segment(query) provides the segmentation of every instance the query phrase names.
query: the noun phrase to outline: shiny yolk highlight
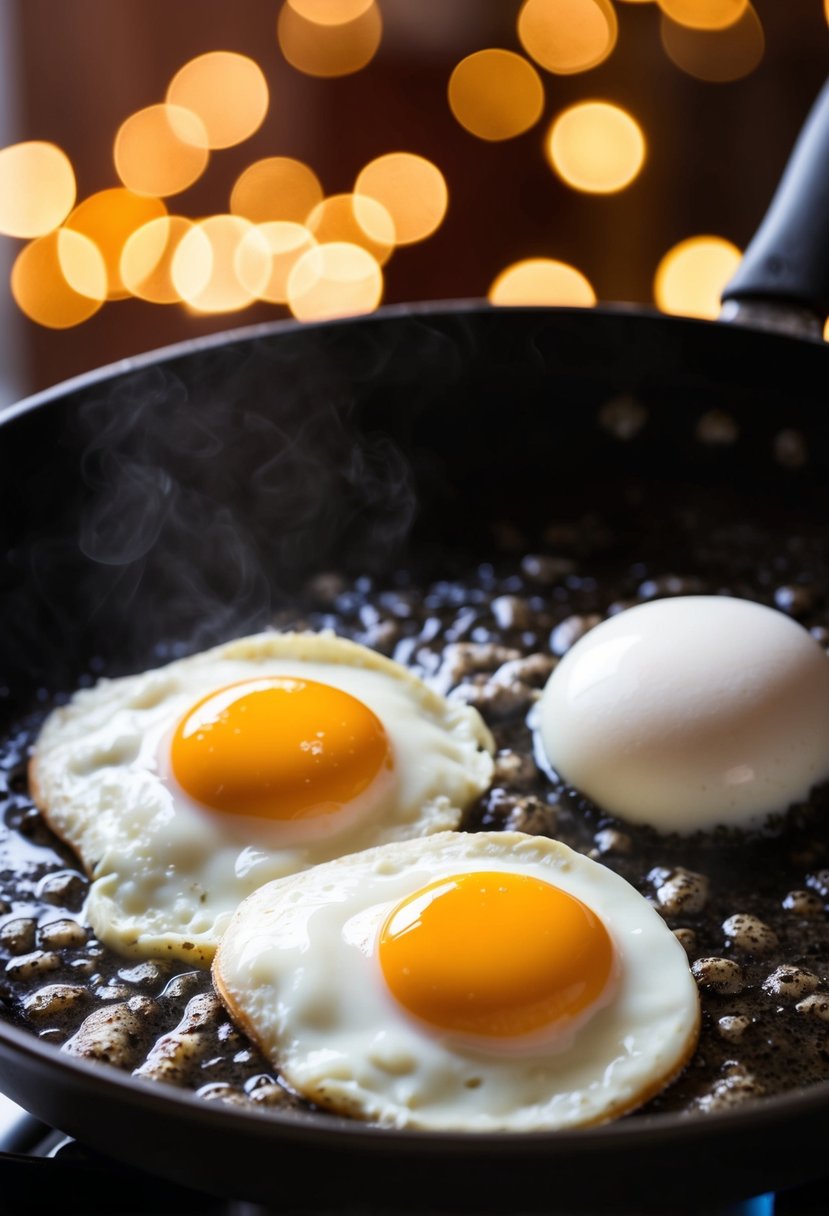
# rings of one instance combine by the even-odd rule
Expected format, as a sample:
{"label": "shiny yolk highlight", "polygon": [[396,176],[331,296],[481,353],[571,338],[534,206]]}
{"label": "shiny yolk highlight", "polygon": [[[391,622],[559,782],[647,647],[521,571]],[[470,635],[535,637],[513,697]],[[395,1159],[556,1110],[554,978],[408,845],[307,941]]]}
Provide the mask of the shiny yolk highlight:
{"label": "shiny yolk highlight", "polygon": [[418,890],[394,907],[383,925],[379,945],[380,964],[390,992],[407,1011],[438,1029],[504,1038],[535,1032],[583,1015],[603,993],[613,973],[614,948],[603,922],[582,901],[538,878],[511,872],[472,872],[447,877]]}
{"label": "shiny yolk highlight", "polygon": [[235,684],[211,693],[194,705],[175,730],[171,746],[172,773],[180,786],[197,802],[219,811],[280,821],[296,820],[335,813],[361,795],[393,761],[390,744],[381,722],[369,708],[350,694],[319,682],[289,677],[273,677]]}

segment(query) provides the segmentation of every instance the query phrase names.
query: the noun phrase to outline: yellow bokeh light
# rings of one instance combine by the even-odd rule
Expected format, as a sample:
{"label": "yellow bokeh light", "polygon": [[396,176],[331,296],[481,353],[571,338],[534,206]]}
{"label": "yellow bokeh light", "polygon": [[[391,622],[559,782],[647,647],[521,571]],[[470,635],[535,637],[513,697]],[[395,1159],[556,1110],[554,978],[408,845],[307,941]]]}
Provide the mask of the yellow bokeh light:
{"label": "yellow bokeh light", "polygon": [[[174,76],[167,90],[166,102],[196,113],[206,128],[208,146],[215,149],[230,147],[246,139],[256,131],[264,120],[269,105],[269,92],[267,82],[261,68],[249,57],[234,52],[216,51],[204,54],[189,61]],[[179,135],[186,139],[186,134],[180,131]]]}
{"label": "yellow bokeh light", "polygon": [[723,83],[740,79],[750,74],[761,63],[765,49],[765,38],[762,25],[755,9],[750,4],[736,22],[721,30],[708,30],[692,29],[674,22],[663,15],[660,30],[662,43],[666,53],[676,66],[695,78],[714,83]]}
{"label": "yellow bokeh light", "polygon": [[[294,266],[301,256],[316,245],[314,237],[303,225],[290,221],[274,221],[261,224],[243,237],[236,254],[236,269],[240,280],[257,298],[278,304],[285,304],[288,300],[288,278]],[[262,268],[263,240],[269,255],[267,262],[267,275],[263,283]]]}
{"label": "yellow bokeh light", "polygon": [[718,236],[702,235],[683,240],[667,252],[659,263],[654,280],[654,295],[658,308],[667,313],[713,319],[719,315],[721,292],[736,270],[741,257],[740,250],[730,242]]}
{"label": "yellow bokeh light", "polygon": [[118,176],[127,188],[139,194],[162,197],[182,192],[200,177],[208,163],[207,130],[198,115],[179,106],[153,105],[131,115],[119,128],[114,145],[114,160]]}
{"label": "yellow bokeh light", "polygon": [[56,329],[70,328],[87,320],[101,308],[107,293],[107,274],[102,255],[95,244],[85,236],[68,229],[59,229],[37,239],[22,249],[13,266],[11,277],[11,292],[18,306],[30,319],[43,326]]}
{"label": "yellow bokeh light", "polygon": [[716,30],[725,29],[740,18],[749,4],[749,0],[658,0],[659,6],[668,18],[686,27],[703,30]]}
{"label": "yellow bokeh light", "polygon": [[293,315],[303,321],[321,320],[370,312],[377,308],[382,297],[383,287],[383,276],[381,268],[369,252],[360,246],[341,242],[317,246],[304,253],[297,261],[289,274],[287,287],[288,303]]}
{"label": "yellow bokeh light", "polygon": [[595,293],[589,281],[582,273],[572,266],[557,260],[545,258],[532,258],[517,262],[507,267],[498,275],[489,288],[488,297],[491,303],[503,306],[542,305],[575,306],[593,306],[596,302]]}
{"label": "yellow bokeh light", "polygon": [[241,173],[233,186],[230,203],[231,212],[257,223],[276,221],[291,221],[302,225],[311,211],[323,199],[323,190],[314,172],[304,163],[288,157],[269,157],[255,162]]}
{"label": "yellow bokeh light", "polygon": [[125,287],[132,296],[157,304],[170,304],[180,302],[180,297],[171,277],[172,260],[179,243],[183,237],[193,226],[192,221],[180,216],[165,216],[151,221],[135,231],[125,243],[120,261],[120,274]]}
{"label": "yellow bokeh light", "polygon": [[298,15],[308,21],[322,25],[340,25],[358,19],[372,6],[375,0],[287,0]]}
{"label": "yellow bokeh light", "polygon": [[618,35],[618,24],[611,0],[525,0],[518,17],[518,33],[520,41],[529,55],[543,67],[557,74],[570,74],[588,70],[603,62],[614,49]]}
{"label": "yellow bokeh light", "polygon": [[318,23],[303,16],[287,1],[280,10],[277,25],[277,38],[283,55],[289,64],[303,73],[320,77],[339,77],[357,72],[369,63],[379,48],[382,35],[382,21],[377,4],[373,3],[352,20],[334,25]]}
{"label": "yellow bokeh light", "polygon": [[172,282],[181,299],[196,311],[203,313],[219,313],[236,311],[250,305],[266,282],[269,269],[269,252],[265,238],[249,238],[259,253],[259,271],[254,287],[241,281],[237,267],[237,257],[242,241],[256,228],[248,221],[234,215],[215,215],[197,223],[181,238],[173,255],[171,269]]}
{"label": "yellow bokeh light", "polygon": [[75,175],[71,163],[63,151],[54,144],[41,141],[30,141],[8,146],[0,150],[0,233],[14,237],[31,238],[44,235],[60,225],[73,206],[76,195]]}
{"label": "yellow bokeh light", "polygon": [[123,282],[120,271],[120,262],[124,247],[131,234],[148,222],[167,214],[166,206],[160,199],[139,195],[123,187],[116,187],[98,192],[81,202],[67,218],[65,226],[86,236],[97,246],[103,256],[107,274],[109,299],[120,299],[130,294]]}
{"label": "yellow bokeh light", "polygon": [[639,174],[645,159],[646,147],[644,136],[636,120],[621,107],[602,101],[588,101],[578,103],[563,111],[553,122],[547,135],[546,150],[551,164],[560,177],[573,188],[590,193],[612,193],[627,187]]}
{"label": "yellow bokeh light", "polygon": [[520,55],[504,50],[493,48],[480,51],[466,57],[453,69],[448,86],[449,105],[457,121],[474,135],[489,141],[509,139],[526,131],[538,121],[544,107],[544,90],[540,77],[532,65]]}
{"label": "yellow bokeh light", "polygon": [[448,204],[448,190],[442,173],[432,162],[420,156],[405,152],[394,152],[376,158],[361,171],[355,183],[355,193],[375,199],[383,205],[393,220],[397,245],[413,243],[424,239],[433,233],[444,219]]}
{"label": "yellow bokeh light", "polygon": [[319,244],[337,242],[358,245],[368,250],[380,265],[385,264],[392,252],[396,241],[395,226],[392,218],[385,206],[372,197],[355,194],[339,194],[325,199],[311,210],[306,222],[307,227]]}

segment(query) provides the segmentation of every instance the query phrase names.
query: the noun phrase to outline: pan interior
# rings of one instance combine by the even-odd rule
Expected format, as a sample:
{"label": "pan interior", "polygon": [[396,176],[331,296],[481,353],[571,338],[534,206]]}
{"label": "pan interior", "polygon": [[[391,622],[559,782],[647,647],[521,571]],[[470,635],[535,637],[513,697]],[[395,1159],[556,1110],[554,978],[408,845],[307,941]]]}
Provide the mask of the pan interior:
{"label": "pan interior", "polygon": [[[136,670],[267,625],[334,624],[371,645],[383,594],[439,585],[521,599],[549,600],[559,617],[606,612],[611,603],[662,577],[651,596],[687,589],[740,589],[750,578],[752,535],[766,536],[765,570],[786,557],[785,579],[754,591],[770,600],[781,585],[808,588],[815,628],[826,610],[827,426],[815,385],[825,368],[824,348],[725,328],[617,313],[448,311],[442,314],[389,316],[312,329],[284,328],[169,356],[55,395],[5,428],[0,487],[3,496],[2,651],[7,719],[14,724],[91,676]],[[560,820],[586,852],[608,825],[570,793],[559,791]],[[532,804],[490,798],[475,809],[466,826],[473,828],[545,811],[551,802],[539,785]],[[570,560],[561,545],[580,547],[572,586],[566,571],[548,584],[527,572],[528,557]],[[706,842],[691,845],[687,869],[732,867],[735,851],[725,840],[716,865]],[[644,836],[634,864],[639,885],[667,856],[660,843]],[[319,576],[333,573],[350,605],[336,622],[320,590]],[[536,631],[530,650],[549,647],[548,634],[513,622],[503,626],[505,645]],[[777,844],[763,839],[752,854],[755,863],[773,867]],[[521,723],[499,719],[502,746],[511,747]],[[457,609],[446,590],[445,620],[457,626]],[[814,835],[808,822],[797,839],[805,848]],[[637,545],[648,558],[635,574]],[[816,855],[799,873],[821,869]]]}

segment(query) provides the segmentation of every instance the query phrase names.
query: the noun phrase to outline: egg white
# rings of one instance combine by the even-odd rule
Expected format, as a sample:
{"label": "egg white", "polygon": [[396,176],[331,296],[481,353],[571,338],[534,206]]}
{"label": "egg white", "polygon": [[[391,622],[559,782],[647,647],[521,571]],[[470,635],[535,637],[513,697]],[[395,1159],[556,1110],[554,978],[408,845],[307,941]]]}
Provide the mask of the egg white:
{"label": "egg white", "polygon": [[[400,665],[357,644],[328,633],[262,634],[237,640],[146,673],[101,682],[79,693],[48,717],[35,746],[30,771],[33,794],[55,832],[76,850],[93,881],[86,906],[87,917],[99,938],[119,952],[144,956],[173,956],[201,965],[209,964],[221,934],[239,902],[264,882],[369,846],[421,836],[458,826],[463,809],[488,786],[492,772],[493,739],[476,710],[446,701]],[[362,701],[381,720],[394,753],[394,773],[367,791],[360,806],[326,818],[325,827],[274,823],[208,810],[189,799],[169,775],[168,741],[181,718],[202,696],[233,683],[275,674],[312,679],[341,689]]]}
{"label": "egg white", "polygon": [[[243,902],[226,932],[214,962],[214,982],[230,1012],[298,1092],[324,1108],[387,1125],[475,1131],[557,1129],[605,1122],[646,1101],[679,1072],[693,1052],[699,1029],[699,999],[683,948],[651,905],[620,876],[555,841],[512,833],[448,834],[382,846],[264,886]],[[514,1043],[482,1045],[425,1027],[398,1005],[384,984],[377,954],[378,935],[389,912],[401,899],[441,877],[476,870],[513,871],[543,879],[577,897],[598,915],[614,940],[619,975],[613,997],[570,1035],[532,1042],[517,1050]]]}
{"label": "egg white", "polygon": [[770,816],[807,797],[812,786],[829,778],[829,657],[804,627],[781,612],[754,602],[728,596],[693,596],[662,599],[634,606],[607,619],[575,643],[552,673],[539,704],[539,732],[542,752],[555,772],[611,814],[623,820],[681,834],[723,826],[740,829],[761,828]]}

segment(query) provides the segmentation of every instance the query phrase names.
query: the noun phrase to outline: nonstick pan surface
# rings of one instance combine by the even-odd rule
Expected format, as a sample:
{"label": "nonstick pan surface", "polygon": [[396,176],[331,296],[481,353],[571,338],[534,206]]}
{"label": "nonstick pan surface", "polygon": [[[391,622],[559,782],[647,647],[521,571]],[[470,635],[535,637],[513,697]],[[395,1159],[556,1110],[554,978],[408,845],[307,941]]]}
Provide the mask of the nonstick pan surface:
{"label": "nonstick pan surface", "polygon": [[[828,352],[823,343],[627,310],[504,310],[458,305],[387,310],[368,318],[311,327],[276,324],[160,352],[62,386],[9,412],[0,429],[1,562],[0,651],[4,722],[16,721],[39,697],[73,689],[93,655],[108,675],[151,666],[160,639],[192,650],[265,625],[310,574],[333,567],[377,576],[438,550],[486,558],[494,522],[545,523],[575,498],[630,483],[681,500],[687,486],[727,492],[741,512],[771,511],[788,524],[829,525]],[[197,1187],[277,1204],[285,1210],[686,1211],[798,1182],[821,1174],[829,1114],[829,1083],[710,1116],[643,1116],[576,1133],[468,1136],[392,1131],[309,1113],[258,1114],[227,1108],[74,1059],[9,1023],[0,1025],[0,1085],[10,1096],[50,1123],[114,1157]],[[730,443],[702,442],[710,418],[730,419]]]}

